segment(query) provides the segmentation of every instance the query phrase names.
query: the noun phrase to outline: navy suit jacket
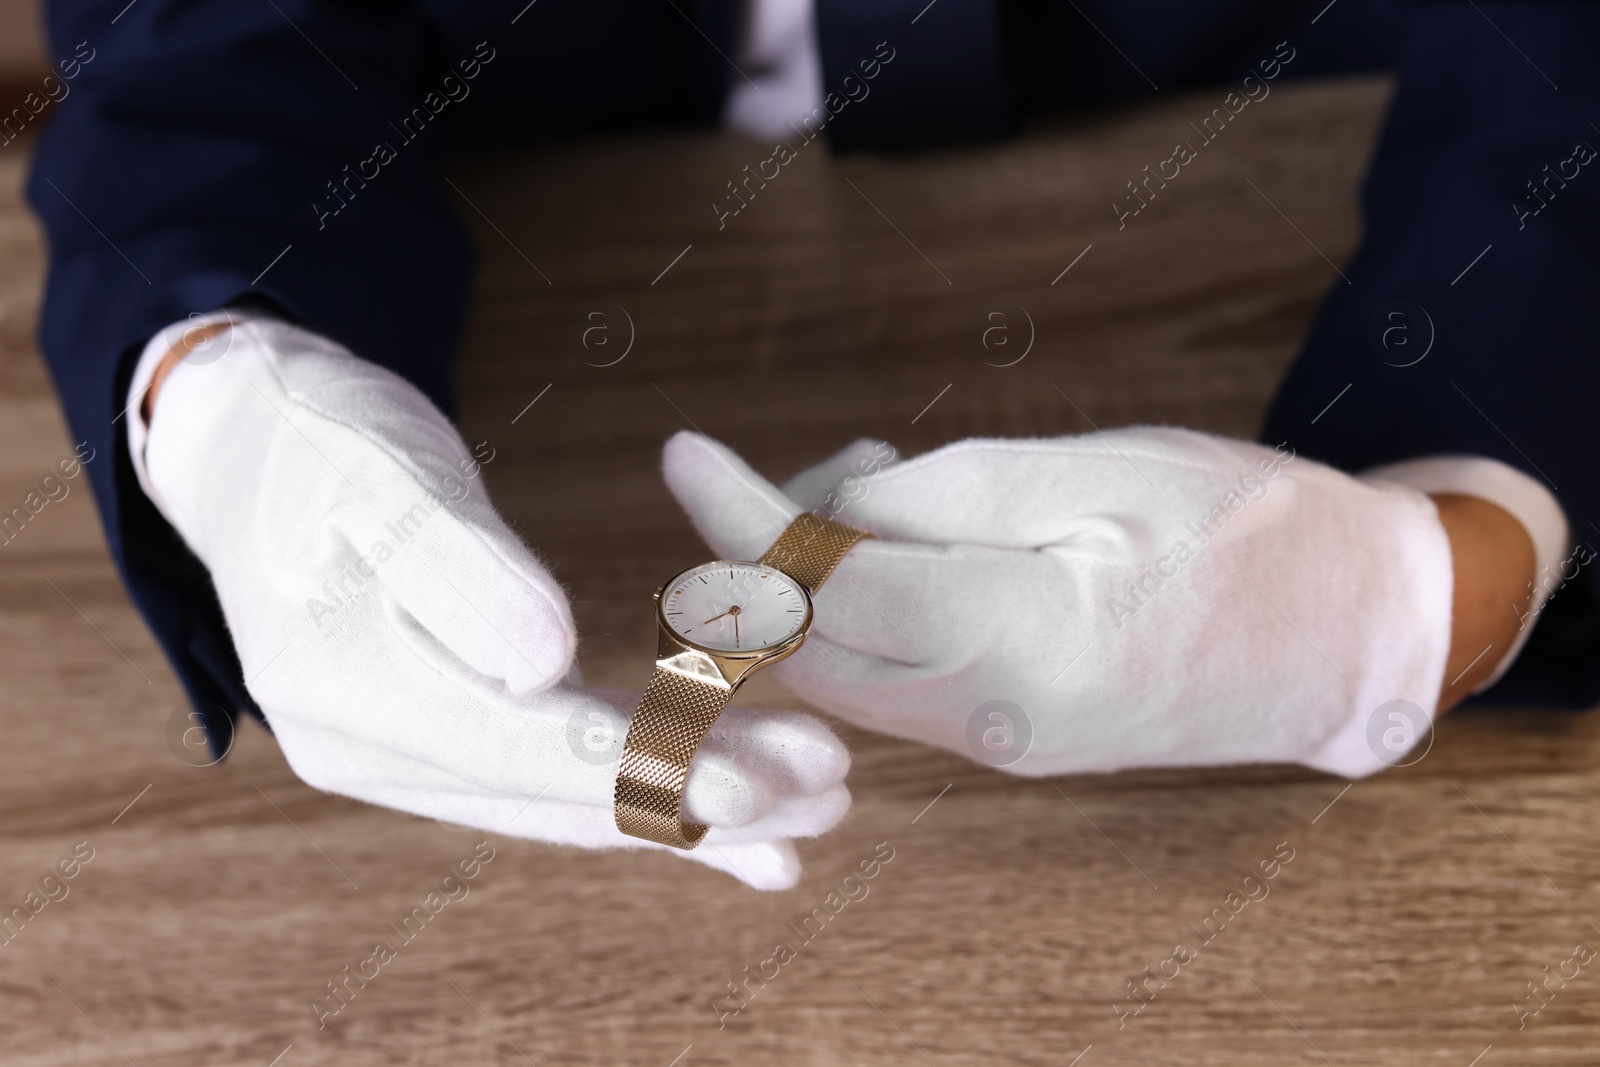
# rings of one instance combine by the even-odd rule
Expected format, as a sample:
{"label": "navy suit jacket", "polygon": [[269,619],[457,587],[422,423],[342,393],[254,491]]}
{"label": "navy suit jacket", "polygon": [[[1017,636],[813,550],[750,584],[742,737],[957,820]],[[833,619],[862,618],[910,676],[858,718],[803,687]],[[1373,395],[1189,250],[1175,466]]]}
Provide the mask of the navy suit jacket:
{"label": "navy suit jacket", "polygon": [[[116,564],[197,707],[219,732],[252,703],[207,574],[140,491],[128,461],[122,412],[133,356],[156,330],[188,316],[252,298],[404,376],[452,413],[451,366],[474,270],[471,243],[440,181],[442,160],[459,149],[638,126],[666,113],[685,125],[716,122],[735,50],[733,0],[568,0],[394,3],[322,0],[245,4],[208,0],[79,0],[49,5],[49,36],[72,93],[56,105],[27,191],[47,230],[51,259],[40,337],[75,435],[96,450],[90,476]],[[1600,489],[1587,436],[1600,378],[1593,352],[1600,309],[1600,168],[1573,163],[1577,144],[1600,145],[1599,9],[1581,2],[1265,2],[955,0],[816,0],[825,86],[834,91],[884,41],[895,50],[894,77],[877,79],[871,105],[841,109],[828,125],[836,149],[901,149],[1002,136],[1026,107],[1148,97],[1154,89],[1239,80],[1286,41],[1290,77],[1394,66],[1399,86],[1361,196],[1366,231],[1273,405],[1262,438],[1347,469],[1426,454],[1464,452],[1495,457],[1550,484],[1579,537],[1600,545]],[[1489,697],[1581,708],[1600,701],[1600,623],[1593,574],[1586,571],[1551,602],[1517,665]],[[1396,299],[1426,309],[1437,329],[1436,351],[1419,364],[1398,368],[1371,343],[1372,322]]]}

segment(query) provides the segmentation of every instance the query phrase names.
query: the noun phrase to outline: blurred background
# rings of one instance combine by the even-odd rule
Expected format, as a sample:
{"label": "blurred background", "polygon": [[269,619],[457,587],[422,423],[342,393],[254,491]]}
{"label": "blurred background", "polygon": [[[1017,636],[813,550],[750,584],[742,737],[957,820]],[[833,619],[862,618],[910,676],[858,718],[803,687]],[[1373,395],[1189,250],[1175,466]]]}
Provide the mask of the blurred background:
{"label": "blurred background", "polygon": [[[1417,764],[1352,784],[1296,767],[1252,767],[1036,780],[1011,778],[958,757],[841,726],[855,756],[852,816],[828,838],[801,843],[807,876],[794,891],[763,895],[673,857],[575,852],[503,839],[468,900],[455,904],[323,1030],[310,1005],[484,836],[318,793],[297,780],[269,736],[246,720],[228,761],[191,767],[170,732],[186,711],[180,688],[115,575],[83,480],[0,558],[0,916],[80,841],[94,852],[70,889],[0,948],[0,1045],[6,1065],[597,1064],[938,1065],[1592,1064],[1600,985],[1587,969],[1522,1026],[1529,984],[1600,939],[1594,811],[1600,796],[1600,719],[1514,712],[1455,711]],[[450,177],[471,200],[482,265],[458,370],[464,435],[498,450],[485,476],[498,504],[573,590],[589,682],[640,687],[654,649],[648,591],[705,550],[659,481],[659,445],[689,418],[777,481],[860,434],[888,438],[908,456],[964,436],[1078,433],[1142,420],[1251,438],[1324,293],[1357,241],[1355,191],[1392,86],[1379,75],[1283,86],[1124,233],[1105,204],[1184,120],[1213,106],[1214,90],[1036,126],[1007,144],[896,159],[806,152],[725,232],[707,237],[707,203],[760,147],[721,132],[610,137],[460,160]],[[72,443],[33,339],[46,255],[21,193],[34,133],[0,152],[0,500],[20,499]],[[894,853],[872,885],[725,1027],[712,1007],[883,843]],[[1293,862],[1135,1018],[1119,1026],[1115,1006],[1259,865],[1287,848]],[[36,10],[21,0],[0,0],[0,86],[29,86],[45,68]],[[602,367],[576,340],[594,310],[625,311],[639,342],[627,360]],[[740,700],[781,707],[794,701],[766,674]],[[1014,331],[1004,353],[984,343],[997,312]]]}
{"label": "blurred background", "polygon": [[38,3],[27,0],[0,0],[0,88],[10,89],[14,87],[35,82],[44,75],[49,64],[43,32],[41,11]]}

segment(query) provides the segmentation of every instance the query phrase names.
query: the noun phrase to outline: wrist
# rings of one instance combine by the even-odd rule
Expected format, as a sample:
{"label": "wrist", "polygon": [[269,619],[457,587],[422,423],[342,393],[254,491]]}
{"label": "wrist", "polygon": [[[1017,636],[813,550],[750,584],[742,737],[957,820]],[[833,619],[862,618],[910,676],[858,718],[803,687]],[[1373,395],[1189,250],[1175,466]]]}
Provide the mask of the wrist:
{"label": "wrist", "polygon": [[1505,654],[1516,645],[1532,605],[1537,552],[1531,536],[1515,516],[1498,505],[1471,495],[1439,494],[1431,496],[1450,542],[1454,577],[1450,650],[1438,702],[1441,714],[1490,681]]}
{"label": "wrist", "polygon": [[197,314],[171,324],[150,338],[138,356],[131,375],[123,407],[130,461],[137,481],[147,497],[171,520],[147,470],[146,452],[150,434],[150,423],[159,401],[167,414],[164,425],[172,422],[172,404],[162,399],[171,397],[171,378],[185,363],[194,366],[216,363],[233,342],[234,334],[229,329],[259,319],[259,315],[231,309],[221,309],[202,315]]}
{"label": "wrist", "polygon": [[148,427],[154,410],[156,399],[167,377],[180,361],[196,353],[209,351],[212,341],[232,326],[232,321],[224,320],[190,327],[182,332],[176,341],[170,345],[151,371],[149,383],[140,404],[140,415]]}
{"label": "wrist", "polygon": [[1367,470],[1362,477],[1397,482],[1429,495],[1451,547],[1454,586],[1450,655],[1440,694],[1440,712],[1496,683],[1510,668],[1533,631],[1532,621],[1542,609],[1550,590],[1530,583],[1537,574],[1557,570],[1570,548],[1570,526],[1560,503],[1543,482],[1502,462],[1482,456],[1448,454],[1404,461]]}

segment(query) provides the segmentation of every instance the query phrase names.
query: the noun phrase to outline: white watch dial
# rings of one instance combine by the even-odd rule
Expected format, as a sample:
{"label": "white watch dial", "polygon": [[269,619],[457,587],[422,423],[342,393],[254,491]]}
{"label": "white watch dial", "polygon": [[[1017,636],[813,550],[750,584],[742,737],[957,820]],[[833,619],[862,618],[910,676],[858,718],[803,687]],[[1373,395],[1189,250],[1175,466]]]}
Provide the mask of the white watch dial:
{"label": "white watch dial", "polygon": [[807,594],[791,577],[774,568],[753,562],[719,561],[698,566],[678,576],[662,593],[662,613],[670,629],[696,644],[723,651],[757,651],[780,643],[797,633],[810,615]]}

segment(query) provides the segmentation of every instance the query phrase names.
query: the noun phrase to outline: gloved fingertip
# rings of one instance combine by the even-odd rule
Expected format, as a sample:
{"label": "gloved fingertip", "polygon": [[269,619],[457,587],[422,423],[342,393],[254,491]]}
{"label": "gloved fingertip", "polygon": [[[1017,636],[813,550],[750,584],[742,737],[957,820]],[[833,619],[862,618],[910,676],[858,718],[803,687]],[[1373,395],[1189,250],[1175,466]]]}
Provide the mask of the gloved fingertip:
{"label": "gloved fingertip", "polygon": [[853,798],[847,786],[841,781],[813,795],[784,801],[781,814],[784,820],[785,836],[795,838],[819,837],[834,830],[847,816],[853,804]]}
{"label": "gloved fingertip", "polygon": [[672,434],[663,445],[662,459],[663,471],[670,476],[672,472],[700,468],[709,456],[719,450],[731,453],[725,446],[708,436],[691,430],[680,429]]}
{"label": "gloved fingertip", "polygon": [[754,773],[740,761],[721,752],[701,749],[691,766],[685,787],[684,806],[690,819],[712,827],[735,828],[747,825],[769,812],[775,801],[775,791],[760,773]]}
{"label": "gloved fingertip", "polygon": [[525,617],[513,632],[500,634],[505,647],[503,678],[509,691],[519,695],[548,688],[559,683],[576,669],[577,631],[569,609],[565,604],[540,595],[527,608]]}
{"label": "gloved fingertip", "polygon": [[719,845],[713,835],[685,856],[732,875],[752,888],[769,892],[787,890],[798,884],[801,874],[801,864],[793,843],[785,839],[734,845]]}
{"label": "gloved fingertip", "polygon": [[695,499],[709,489],[719,489],[731,479],[736,486],[739,474],[752,473],[746,464],[728,447],[705,435],[687,430],[680,430],[672,435],[663,446],[662,459],[663,475],[669,487],[680,500]]}
{"label": "gloved fingertip", "polygon": [[815,715],[799,711],[740,708],[729,708],[712,730],[711,738],[784,793],[807,795],[820,793],[844,782],[851,765],[851,752],[829,726]]}

